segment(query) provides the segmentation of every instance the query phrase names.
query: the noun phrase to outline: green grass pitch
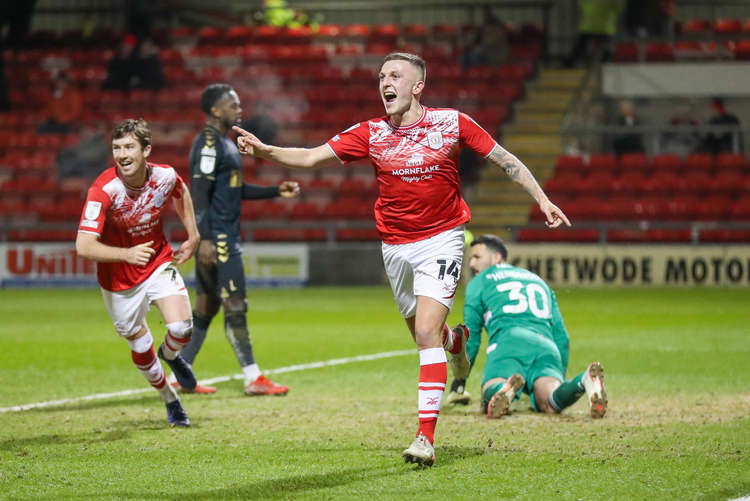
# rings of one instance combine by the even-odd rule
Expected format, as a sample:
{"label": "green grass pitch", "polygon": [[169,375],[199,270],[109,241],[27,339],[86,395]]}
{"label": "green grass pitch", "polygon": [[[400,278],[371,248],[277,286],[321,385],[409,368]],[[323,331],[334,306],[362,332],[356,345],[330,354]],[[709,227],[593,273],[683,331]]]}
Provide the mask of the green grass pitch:
{"label": "green grass pitch", "polygon": [[[582,400],[559,416],[534,414],[522,398],[511,415],[493,422],[478,413],[478,406],[443,408],[436,432],[436,466],[426,470],[402,463],[401,451],[412,441],[416,428],[418,358],[416,352],[400,356],[276,374],[273,378],[291,387],[288,397],[244,397],[239,379],[220,383],[215,395],[184,395],[182,401],[194,425],[187,430],[167,427],[164,407],[155,391],[0,414],[0,500],[61,500],[372,499],[522,499],[537,500],[732,499],[750,495],[750,289],[567,290],[556,291],[571,336],[570,376],[598,358],[605,367],[610,406],[605,419],[592,421]],[[115,336],[98,290],[0,290],[0,408],[148,387],[132,364],[126,343]],[[263,369],[415,348],[386,287],[251,290],[249,321],[257,358]],[[201,379],[238,374],[239,368],[223,335],[221,318],[217,318],[194,368]],[[163,339],[163,326],[153,310],[149,320],[157,343]],[[483,350],[468,389],[477,397]],[[463,299],[459,296],[449,322],[458,323]]]}

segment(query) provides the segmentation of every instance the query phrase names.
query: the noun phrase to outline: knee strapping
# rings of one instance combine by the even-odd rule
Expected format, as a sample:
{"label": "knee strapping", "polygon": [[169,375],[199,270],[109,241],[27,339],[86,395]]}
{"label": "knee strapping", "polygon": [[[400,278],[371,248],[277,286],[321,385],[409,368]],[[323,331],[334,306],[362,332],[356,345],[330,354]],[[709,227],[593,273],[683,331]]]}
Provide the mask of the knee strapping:
{"label": "knee strapping", "polygon": [[139,353],[145,353],[150,349],[153,344],[153,338],[149,330],[145,335],[133,340],[129,339],[126,340],[132,352]]}
{"label": "knee strapping", "polygon": [[246,324],[247,302],[245,298],[228,298],[224,303],[225,319],[230,326],[240,326]]}
{"label": "knee strapping", "polygon": [[193,328],[193,321],[192,317],[185,320],[180,321],[176,322],[167,323],[166,326],[169,332],[174,338],[181,339],[189,338],[192,334]]}

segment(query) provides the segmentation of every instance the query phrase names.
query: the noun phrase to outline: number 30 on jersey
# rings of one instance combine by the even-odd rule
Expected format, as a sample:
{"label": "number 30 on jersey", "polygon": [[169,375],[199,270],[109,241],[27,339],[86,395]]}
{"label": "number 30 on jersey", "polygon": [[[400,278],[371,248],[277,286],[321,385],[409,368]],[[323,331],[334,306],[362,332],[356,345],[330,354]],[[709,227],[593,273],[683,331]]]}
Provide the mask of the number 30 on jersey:
{"label": "number 30 on jersey", "polygon": [[498,292],[509,292],[508,297],[511,302],[503,306],[503,312],[511,314],[520,314],[529,311],[538,318],[546,319],[550,318],[550,301],[545,289],[540,285],[536,283],[529,283],[525,285],[519,281],[511,281],[498,284],[496,288]]}

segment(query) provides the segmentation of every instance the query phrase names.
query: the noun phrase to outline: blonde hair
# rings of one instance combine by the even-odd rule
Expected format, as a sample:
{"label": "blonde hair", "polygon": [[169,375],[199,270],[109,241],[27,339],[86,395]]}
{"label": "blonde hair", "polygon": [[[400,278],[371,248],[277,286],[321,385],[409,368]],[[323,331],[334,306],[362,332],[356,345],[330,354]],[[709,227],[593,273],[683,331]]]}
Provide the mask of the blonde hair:
{"label": "blonde hair", "polygon": [[402,52],[393,52],[384,57],[383,64],[389,61],[396,60],[400,60],[407,61],[419,70],[421,74],[421,78],[419,79],[423,82],[426,82],[426,64],[424,60],[418,55],[410,53]]}

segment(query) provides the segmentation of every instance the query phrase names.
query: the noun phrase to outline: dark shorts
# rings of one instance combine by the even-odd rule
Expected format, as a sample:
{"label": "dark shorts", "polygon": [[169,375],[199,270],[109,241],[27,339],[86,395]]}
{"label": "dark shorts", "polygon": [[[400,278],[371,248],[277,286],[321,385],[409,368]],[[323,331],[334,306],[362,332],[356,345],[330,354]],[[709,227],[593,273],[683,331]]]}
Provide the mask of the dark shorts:
{"label": "dark shorts", "polygon": [[558,349],[552,340],[531,330],[520,328],[511,328],[501,336],[497,342],[490,343],[483,375],[482,386],[489,380],[495,378],[502,378],[507,379],[515,373],[521,374],[527,382],[522,390],[530,396],[533,392],[533,383],[540,377],[547,376],[563,381],[563,374],[561,357]]}
{"label": "dark shorts", "polygon": [[196,294],[212,294],[223,300],[229,296],[240,295],[244,297],[246,293],[244,263],[239,242],[231,239],[217,237],[214,241],[217,249],[217,264],[213,266],[202,265],[196,258]]}

